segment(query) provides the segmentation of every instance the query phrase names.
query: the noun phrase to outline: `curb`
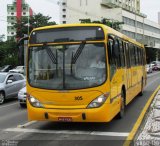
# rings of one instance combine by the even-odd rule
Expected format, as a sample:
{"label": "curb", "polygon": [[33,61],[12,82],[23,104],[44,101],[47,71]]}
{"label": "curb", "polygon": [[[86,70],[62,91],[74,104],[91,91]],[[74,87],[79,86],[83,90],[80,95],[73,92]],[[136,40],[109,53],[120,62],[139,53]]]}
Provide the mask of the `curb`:
{"label": "curb", "polygon": [[137,133],[138,129],[140,126],[142,122],[147,111],[151,104],[151,103],[153,100],[155,96],[160,89],[160,85],[154,92],[151,96],[146,104],[143,109],[135,124],[132,129],[125,141],[123,145],[124,146],[129,146],[133,140],[136,133]]}

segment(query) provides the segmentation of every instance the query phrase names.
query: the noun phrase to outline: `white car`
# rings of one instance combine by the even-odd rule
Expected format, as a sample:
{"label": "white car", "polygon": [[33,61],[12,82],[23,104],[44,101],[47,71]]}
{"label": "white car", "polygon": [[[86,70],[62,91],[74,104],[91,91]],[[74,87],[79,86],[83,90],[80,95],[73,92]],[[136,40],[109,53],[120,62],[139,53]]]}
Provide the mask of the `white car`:
{"label": "white car", "polygon": [[26,67],[22,66],[17,66],[17,67],[9,71],[10,72],[14,72],[24,74],[24,68]]}
{"label": "white car", "polygon": [[146,68],[147,73],[152,73],[153,72],[152,67],[152,65],[148,64],[147,63]]}
{"label": "white car", "polygon": [[22,88],[18,93],[18,100],[21,107],[26,107],[26,93],[27,95],[26,91],[26,87]]}

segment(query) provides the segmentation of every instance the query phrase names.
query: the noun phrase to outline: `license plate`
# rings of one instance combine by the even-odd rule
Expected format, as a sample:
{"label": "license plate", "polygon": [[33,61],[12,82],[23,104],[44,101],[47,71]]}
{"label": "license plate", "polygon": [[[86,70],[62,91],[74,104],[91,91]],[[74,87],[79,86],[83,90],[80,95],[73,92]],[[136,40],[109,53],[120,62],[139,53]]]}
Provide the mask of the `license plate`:
{"label": "license plate", "polygon": [[70,117],[60,117],[59,116],[58,121],[63,122],[72,122],[72,118]]}

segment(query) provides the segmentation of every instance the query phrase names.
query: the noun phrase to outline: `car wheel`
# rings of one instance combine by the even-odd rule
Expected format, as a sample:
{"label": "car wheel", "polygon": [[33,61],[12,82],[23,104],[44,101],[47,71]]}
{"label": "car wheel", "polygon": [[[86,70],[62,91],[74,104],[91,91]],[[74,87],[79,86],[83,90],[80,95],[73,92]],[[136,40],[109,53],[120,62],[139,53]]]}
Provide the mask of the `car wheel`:
{"label": "car wheel", "polygon": [[5,96],[3,92],[0,92],[0,104],[3,104],[5,99]]}
{"label": "car wheel", "polygon": [[19,103],[20,107],[22,108],[26,108],[26,104]]}

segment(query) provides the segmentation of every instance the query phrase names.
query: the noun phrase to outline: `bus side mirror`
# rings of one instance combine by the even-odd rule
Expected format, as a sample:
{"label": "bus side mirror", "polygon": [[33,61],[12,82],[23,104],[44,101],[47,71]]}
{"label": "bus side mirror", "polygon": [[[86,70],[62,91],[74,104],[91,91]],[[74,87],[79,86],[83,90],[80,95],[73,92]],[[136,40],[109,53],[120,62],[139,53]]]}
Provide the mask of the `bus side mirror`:
{"label": "bus side mirror", "polygon": [[118,58],[120,53],[119,50],[119,46],[117,42],[115,42],[114,45],[113,50],[113,54],[112,55],[117,58]]}

